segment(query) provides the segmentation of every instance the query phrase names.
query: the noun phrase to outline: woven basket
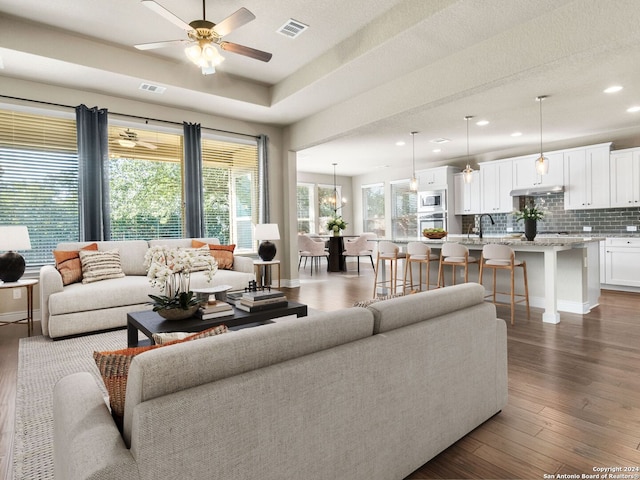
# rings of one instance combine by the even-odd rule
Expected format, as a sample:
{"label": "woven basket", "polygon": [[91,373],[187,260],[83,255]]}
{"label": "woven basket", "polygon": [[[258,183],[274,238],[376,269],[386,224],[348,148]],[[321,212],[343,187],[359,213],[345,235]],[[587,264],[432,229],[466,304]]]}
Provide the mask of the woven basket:
{"label": "woven basket", "polygon": [[429,239],[440,239],[446,236],[448,232],[423,232],[423,236]]}

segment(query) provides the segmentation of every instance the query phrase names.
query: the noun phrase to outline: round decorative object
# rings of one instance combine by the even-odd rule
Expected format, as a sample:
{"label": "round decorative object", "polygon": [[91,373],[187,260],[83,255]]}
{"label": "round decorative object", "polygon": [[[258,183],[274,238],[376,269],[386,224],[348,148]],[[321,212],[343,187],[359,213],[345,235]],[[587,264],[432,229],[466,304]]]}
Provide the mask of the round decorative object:
{"label": "round decorative object", "polygon": [[167,320],[182,320],[186,319],[191,318],[200,307],[200,305],[199,304],[191,306],[187,309],[176,308],[170,309],[162,309],[156,311],[159,315]]}
{"label": "round decorative object", "polygon": [[26,264],[23,257],[19,254],[12,251],[7,252],[7,253],[0,255],[0,280],[9,283],[18,281],[24,273]]}
{"label": "round decorative object", "polygon": [[444,238],[447,234],[447,232],[423,232],[423,236],[429,239],[440,239]]}
{"label": "round decorative object", "polygon": [[333,234],[334,237],[339,237],[340,235],[340,230],[335,231],[334,229]]}
{"label": "round decorative object", "polygon": [[258,254],[260,258],[264,261],[272,261],[276,254],[276,247],[274,243],[267,240],[264,240],[259,246],[258,250]]}
{"label": "round decorative object", "polygon": [[533,219],[524,219],[524,224],[525,236],[528,241],[532,241],[534,240],[537,233],[537,220]]}

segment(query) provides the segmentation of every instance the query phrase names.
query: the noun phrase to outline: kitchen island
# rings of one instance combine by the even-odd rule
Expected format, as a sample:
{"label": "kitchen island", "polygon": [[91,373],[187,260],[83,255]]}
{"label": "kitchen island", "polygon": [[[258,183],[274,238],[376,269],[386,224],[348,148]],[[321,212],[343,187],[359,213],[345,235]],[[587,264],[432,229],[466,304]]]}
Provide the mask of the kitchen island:
{"label": "kitchen island", "polygon": [[[454,242],[466,245],[475,257],[479,258],[484,244],[495,243],[507,245],[514,249],[517,259],[526,261],[528,277],[530,304],[535,307],[544,308],[543,321],[549,323],[560,323],[560,311],[582,314],[587,313],[599,303],[600,291],[600,279],[599,242],[605,239],[596,237],[538,236],[533,242],[511,237],[486,237],[482,239],[465,235],[449,235],[441,240],[422,240],[438,253],[444,242]],[[498,291],[508,291],[508,279],[504,276],[498,275]],[[470,278],[477,282],[477,271],[471,270]],[[407,241],[393,241],[400,246],[406,245]],[[516,288],[522,285],[517,279]]]}

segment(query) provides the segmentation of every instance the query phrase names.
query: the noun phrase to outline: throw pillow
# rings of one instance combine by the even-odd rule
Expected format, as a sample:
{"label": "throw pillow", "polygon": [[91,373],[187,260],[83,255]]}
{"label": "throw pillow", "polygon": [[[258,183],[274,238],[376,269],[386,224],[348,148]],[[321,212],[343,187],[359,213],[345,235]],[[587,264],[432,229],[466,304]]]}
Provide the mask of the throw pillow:
{"label": "throw pillow", "polygon": [[[190,270],[191,272],[204,271],[209,269],[209,264],[205,259],[209,255],[209,251],[205,244],[205,246],[190,248],[180,248],[180,250],[193,252],[196,255],[191,269]],[[205,260],[197,259],[202,255]]]}
{"label": "throw pillow", "polygon": [[79,253],[82,266],[82,283],[85,284],[102,280],[114,278],[120,278],[125,276],[122,270],[118,248],[110,251],[80,251]]}
{"label": "throw pillow", "polygon": [[236,244],[226,245],[207,244],[197,240],[192,240],[192,247],[199,248],[208,245],[211,255],[215,258],[218,263],[218,268],[229,270],[233,269],[233,261],[234,259],[233,254]]}
{"label": "throw pillow", "polygon": [[109,402],[111,409],[112,415],[120,431],[122,430],[128,373],[130,365],[134,357],[139,354],[157,348],[225,333],[229,330],[225,325],[220,325],[194,334],[190,334],[182,339],[169,342],[164,344],[122,349],[122,350],[102,352],[94,352],[93,356],[106,388],[109,395]]}
{"label": "throw pillow", "polygon": [[[79,255],[79,251],[74,251],[54,250],[53,253],[56,264],[56,268],[62,277],[63,284],[64,286],[82,281],[82,267]],[[97,243],[93,243],[81,248],[81,250],[86,250],[97,251],[98,247]]]}

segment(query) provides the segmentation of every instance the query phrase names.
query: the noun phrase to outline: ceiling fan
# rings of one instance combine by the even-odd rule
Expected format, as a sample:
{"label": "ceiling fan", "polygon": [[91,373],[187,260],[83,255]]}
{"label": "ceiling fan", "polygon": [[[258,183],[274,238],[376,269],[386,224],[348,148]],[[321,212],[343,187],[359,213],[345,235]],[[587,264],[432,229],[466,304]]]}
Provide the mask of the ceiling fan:
{"label": "ceiling fan", "polygon": [[137,146],[142,146],[153,150],[157,149],[157,146],[151,143],[139,140],[136,132],[131,130],[127,128],[127,129],[119,133],[120,138],[116,141],[122,146],[128,148],[133,148]]}
{"label": "ceiling fan", "polygon": [[224,59],[213,45],[216,45],[223,50],[242,55],[265,62],[271,60],[272,54],[249,47],[234,43],[225,41],[222,38],[234,30],[255,19],[255,15],[243,7],[217,24],[206,20],[205,0],[203,0],[203,19],[186,23],[178,17],[153,0],[141,0],[142,4],[187,32],[188,39],[166,41],[134,45],[137,49],[144,50],[162,48],[172,45],[186,43],[185,53],[189,59],[201,68],[204,75],[215,73],[215,66],[221,63]]}

